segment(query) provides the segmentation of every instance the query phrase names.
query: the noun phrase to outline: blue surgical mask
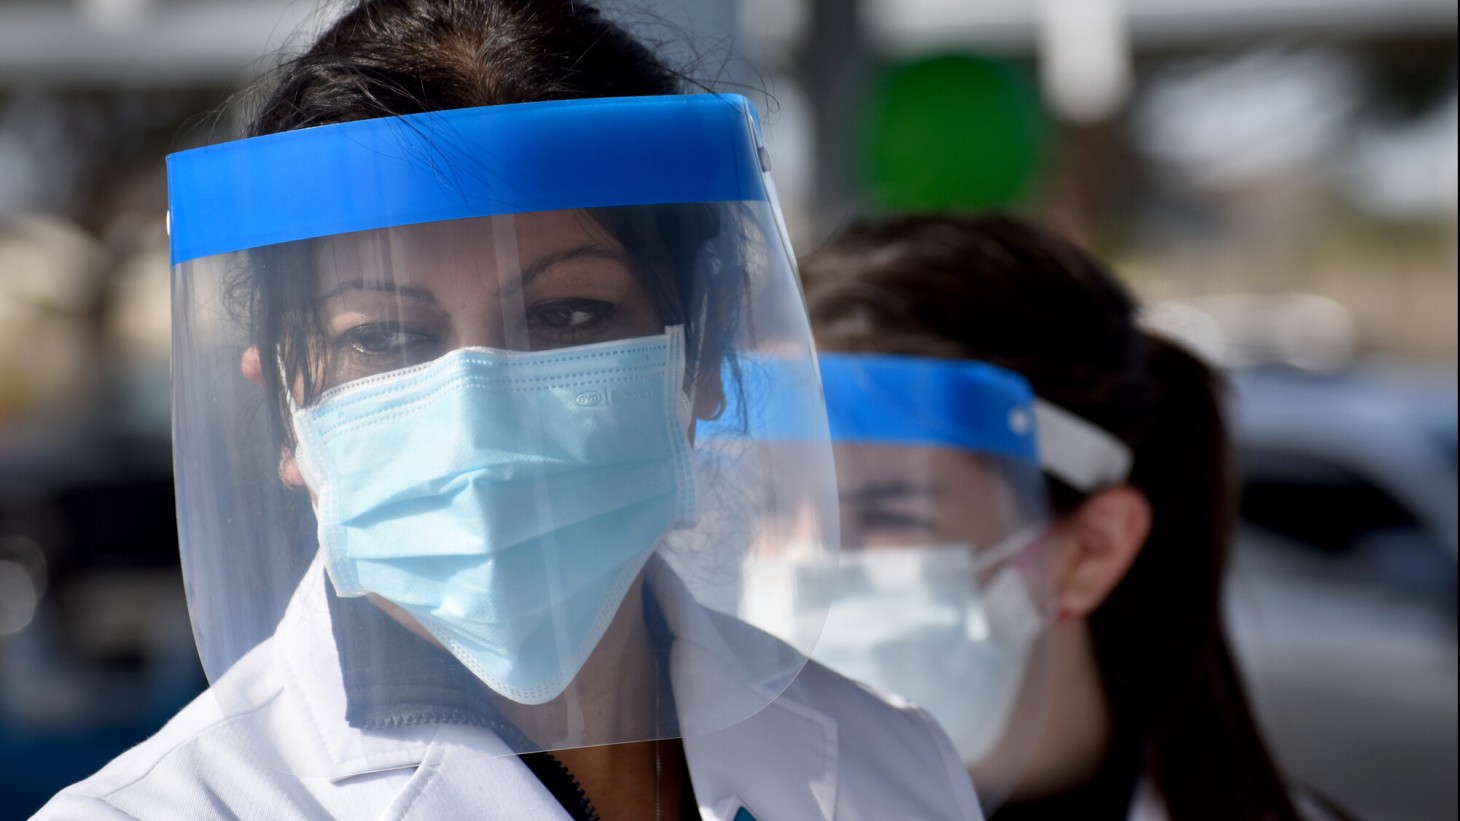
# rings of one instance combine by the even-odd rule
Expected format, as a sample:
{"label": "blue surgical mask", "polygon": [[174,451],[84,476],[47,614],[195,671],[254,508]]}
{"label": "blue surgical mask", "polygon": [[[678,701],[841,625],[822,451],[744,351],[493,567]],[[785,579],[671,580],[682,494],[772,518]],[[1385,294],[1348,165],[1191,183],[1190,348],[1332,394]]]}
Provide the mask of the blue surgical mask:
{"label": "blue surgical mask", "polygon": [[317,497],[318,532],[329,574],[339,596],[377,595],[400,606],[491,689],[521,704],[540,704],[562,693],[597,644],[643,565],[668,529],[689,526],[694,518],[694,483],[683,390],[684,364],[682,329],[676,325],[662,335],[544,352],[514,352],[477,348],[460,349],[426,364],[345,384],[293,414],[300,471]]}

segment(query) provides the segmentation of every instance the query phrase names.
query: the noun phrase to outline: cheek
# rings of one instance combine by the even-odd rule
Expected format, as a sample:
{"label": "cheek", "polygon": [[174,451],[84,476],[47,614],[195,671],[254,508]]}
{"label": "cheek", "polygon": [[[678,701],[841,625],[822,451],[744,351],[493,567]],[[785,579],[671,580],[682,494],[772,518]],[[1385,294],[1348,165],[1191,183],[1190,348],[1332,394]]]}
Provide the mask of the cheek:
{"label": "cheek", "polygon": [[940,505],[937,519],[941,533],[947,540],[966,541],[982,549],[991,548],[1000,541],[1004,531],[1003,524],[999,517],[978,499],[964,499],[962,504],[954,503]]}
{"label": "cheek", "polygon": [[633,293],[621,303],[620,309],[623,313],[625,326],[631,330],[633,336],[647,336],[662,333],[663,325],[655,308],[642,291],[636,287]]}

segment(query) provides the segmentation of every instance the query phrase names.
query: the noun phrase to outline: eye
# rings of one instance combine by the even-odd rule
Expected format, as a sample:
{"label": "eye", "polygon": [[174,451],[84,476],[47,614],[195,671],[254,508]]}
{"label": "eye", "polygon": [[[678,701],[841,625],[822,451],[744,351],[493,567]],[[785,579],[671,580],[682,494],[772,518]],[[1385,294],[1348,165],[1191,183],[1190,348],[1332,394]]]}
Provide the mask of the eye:
{"label": "eye", "polygon": [[435,338],[429,334],[408,329],[397,323],[370,323],[352,328],[341,336],[339,342],[347,346],[357,354],[369,357],[397,354],[414,346],[435,342]]}
{"label": "eye", "polygon": [[605,322],[613,317],[615,306],[611,303],[599,300],[587,299],[563,299],[540,303],[529,311],[530,323],[553,329],[575,329],[597,322]]}
{"label": "eye", "polygon": [[938,531],[937,521],[925,516],[878,508],[863,509],[861,516],[862,526],[869,531],[909,531],[923,533],[933,533]]}

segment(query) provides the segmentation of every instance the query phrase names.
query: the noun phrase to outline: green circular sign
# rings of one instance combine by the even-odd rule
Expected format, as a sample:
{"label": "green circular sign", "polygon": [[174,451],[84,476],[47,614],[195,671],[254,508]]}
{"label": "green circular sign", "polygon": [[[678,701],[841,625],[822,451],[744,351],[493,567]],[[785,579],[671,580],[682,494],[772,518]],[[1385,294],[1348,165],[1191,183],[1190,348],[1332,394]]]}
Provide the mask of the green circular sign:
{"label": "green circular sign", "polygon": [[1029,193],[1043,165],[1047,149],[1047,128],[1036,85],[1021,71],[1010,64],[967,55],[942,55],[892,67],[870,106],[864,141],[866,182],[875,203],[888,210],[976,210],[1014,205]]}

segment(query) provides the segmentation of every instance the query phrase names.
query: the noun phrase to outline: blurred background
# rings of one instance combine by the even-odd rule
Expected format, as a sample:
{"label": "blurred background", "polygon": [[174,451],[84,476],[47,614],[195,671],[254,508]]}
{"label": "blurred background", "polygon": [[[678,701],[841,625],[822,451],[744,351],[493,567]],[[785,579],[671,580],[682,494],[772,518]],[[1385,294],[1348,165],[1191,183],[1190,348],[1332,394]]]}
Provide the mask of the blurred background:
{"label": "blurred background", "polygon": [[[709,88],[747,92],[761,109],[791,236],[803,253],[856,215],[925,208],[1006,209],[1045,220],[1110,260],[1145,300],[1148,323],[1184,339],[1229,372],[1246,496],[1227,608],[1240,662],[1270,741],[1287,772],[1369,820],[1410,821],[1457,818],[1457,10],[1450,0],[612,0],[605,4]],[[235,136],[237,112],[225,105],[285,48],[305,42],[329,15],[315,0],[0,0],[0,818],[19,818],[151,732],[205,685],[192,643],[178,570],[170,461],[165,153]]]}

